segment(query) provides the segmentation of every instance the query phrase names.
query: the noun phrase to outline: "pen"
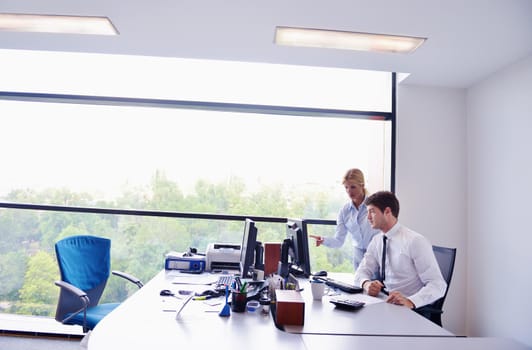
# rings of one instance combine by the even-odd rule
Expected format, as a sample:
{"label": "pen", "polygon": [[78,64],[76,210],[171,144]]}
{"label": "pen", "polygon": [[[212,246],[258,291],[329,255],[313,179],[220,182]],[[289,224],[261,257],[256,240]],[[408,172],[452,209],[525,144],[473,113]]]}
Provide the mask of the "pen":
{"label": "pen", "polygon": [[240,293],[245,293],[247,290],[247,282],[244,282],[244,283],[240,289]]}
{"label": "pen", "polygon": [[381,289],[381,292],[386,295],[388,296],[389,295],[389,291],[388,291],[386,286],[384,285],[384,281],[383,283],[382,281],[383,285]]}

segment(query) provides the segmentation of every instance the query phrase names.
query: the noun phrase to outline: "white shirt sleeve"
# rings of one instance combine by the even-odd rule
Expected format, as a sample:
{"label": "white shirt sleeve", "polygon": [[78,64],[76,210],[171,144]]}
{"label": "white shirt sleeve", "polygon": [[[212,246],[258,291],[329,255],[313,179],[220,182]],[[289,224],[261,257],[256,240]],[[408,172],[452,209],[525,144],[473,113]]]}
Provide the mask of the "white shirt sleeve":
{"label": "white shirt sleeve", "polygon": [[345,224],[346,218],[346,207],[344,206],[340,211],[338,215],[336,229],[334,237],[324,237],[323,245],[332,248],[338,248],[343,246],[346,237],[348,232],[347,228]]}
{"label": "white shirt sleeve", "polygon": [[360,264],[358,268],[355,272],[354,281],[355,285],[361,286],[364,281],[370,280],[379,272],[380,266],[378,259],[380,255],[378,252],[382,250],[382,234],[376,234],[373,238],[369,244],[365,255]]}
{"label": "white shirt sleeve", "polygon": [[410,247],[410,253],[416,270],[423,286],[419,291],[407,297],[415,304],[416,308],[427,305],[441,298],[445,293],[447,285],[441,274],[439,267],[433,252],[432,247],[428,240],[421,236],[419,239],[414,239]]}

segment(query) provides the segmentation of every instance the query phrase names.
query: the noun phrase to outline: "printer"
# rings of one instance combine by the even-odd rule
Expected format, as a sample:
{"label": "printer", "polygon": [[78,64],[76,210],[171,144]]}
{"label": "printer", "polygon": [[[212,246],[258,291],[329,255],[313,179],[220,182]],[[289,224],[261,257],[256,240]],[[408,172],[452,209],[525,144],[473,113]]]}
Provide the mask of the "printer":
{"label": "printer", "polygon": [[206,271],[225,270],[240,270],[240,262],[241,246],[237,244],[219,243],[212,243],[208,245],[205,255],[206,267]]}

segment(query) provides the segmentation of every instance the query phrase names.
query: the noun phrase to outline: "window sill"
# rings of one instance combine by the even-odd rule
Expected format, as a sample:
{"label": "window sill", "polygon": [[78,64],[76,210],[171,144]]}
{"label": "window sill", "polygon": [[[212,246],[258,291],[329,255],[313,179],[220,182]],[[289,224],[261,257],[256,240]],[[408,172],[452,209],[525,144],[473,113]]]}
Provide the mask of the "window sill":
{"label": "window sill", "polygon": [[62,325],[54,319],[49,317],[30,316],[0,313],[0,334],[23,334],[37,336],[45,336],[73,338],[80,338],[84,336],[81,326],[76,326]]}

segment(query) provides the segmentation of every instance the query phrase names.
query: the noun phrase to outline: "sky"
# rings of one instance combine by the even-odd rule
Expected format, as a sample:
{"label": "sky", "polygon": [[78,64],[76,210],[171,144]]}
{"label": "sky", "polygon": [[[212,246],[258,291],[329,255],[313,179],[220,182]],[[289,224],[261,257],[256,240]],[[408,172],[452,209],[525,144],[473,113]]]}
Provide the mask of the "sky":
{"label": "sky", "polygon": [[335,118],[293,117],[270,115],[248,115],[236,113],[142,107],[144,108],[6,101],[0,101],[1,120],[0,147],[9,152],[3,152],[3,170],[0,176],[0,195],[14,188],[70,187],[74,189],[113,193],[124,185],[148,185],[156,170],[161,170],[185,190],[190,189],[198,178],[222,182],[233,175],[242,178],[252,187],[264,182],[292,184],[313,183],[340,183],[342,174],[350,167],[367,168],[368,175],[375,162],[382,163],[383,129],[381,122]]}

